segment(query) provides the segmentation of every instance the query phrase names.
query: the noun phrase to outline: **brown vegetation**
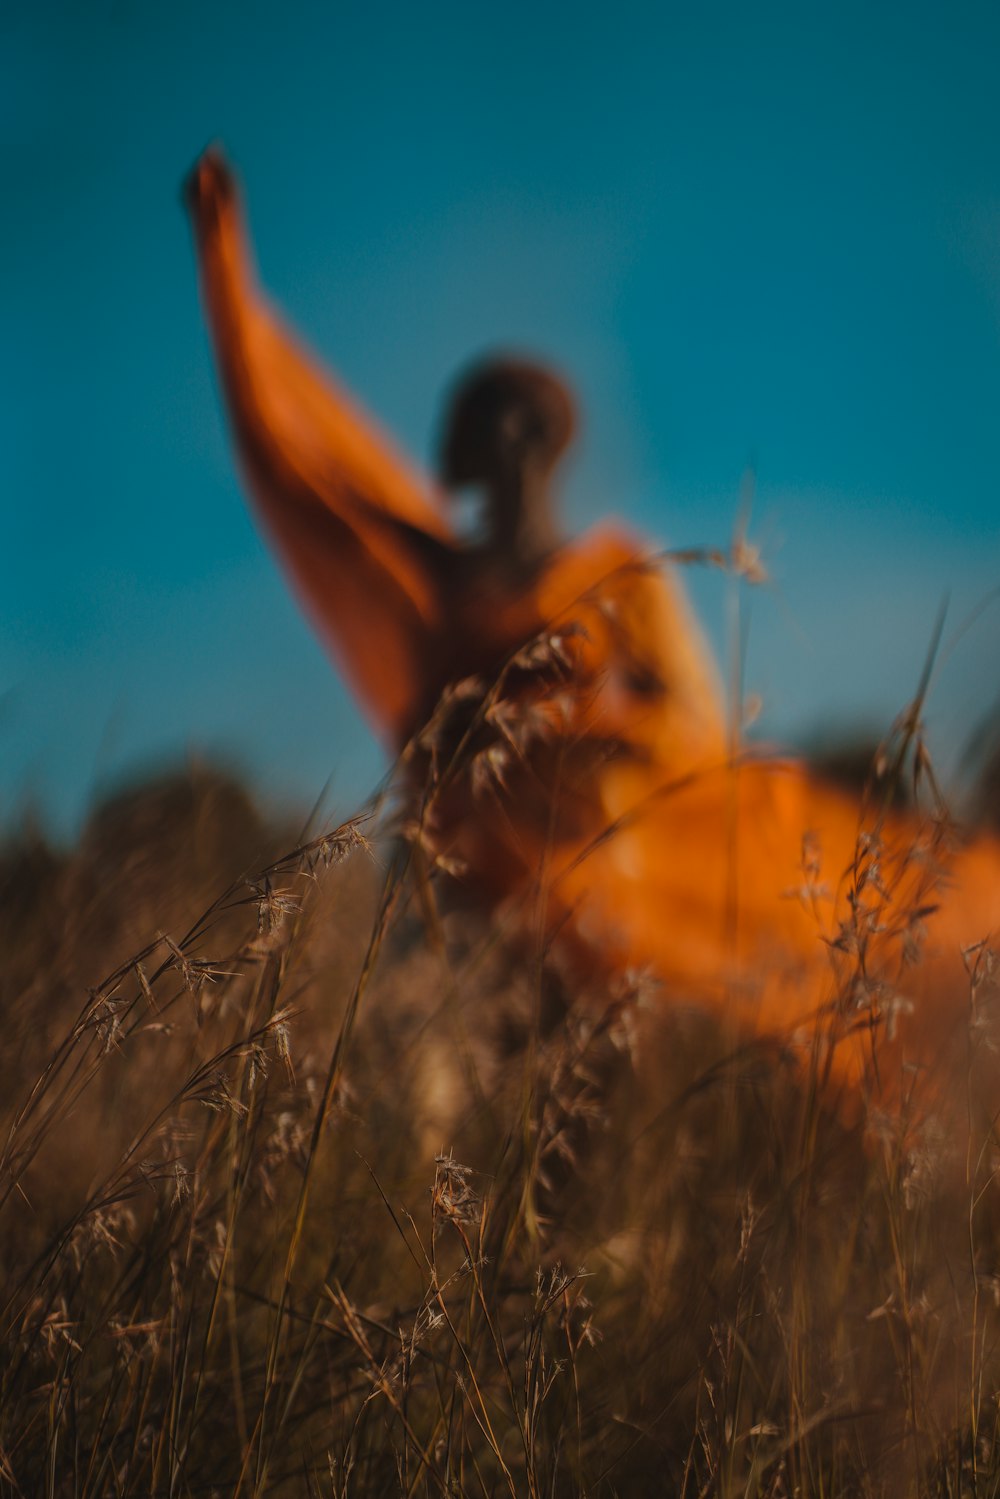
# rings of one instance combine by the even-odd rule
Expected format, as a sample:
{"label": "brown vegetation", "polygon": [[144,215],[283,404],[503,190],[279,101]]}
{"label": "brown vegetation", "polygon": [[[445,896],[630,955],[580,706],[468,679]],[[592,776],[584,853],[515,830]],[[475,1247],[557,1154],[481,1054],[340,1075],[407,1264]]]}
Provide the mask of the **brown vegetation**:
{"label": "brown vegetation", "polygon": [[138,790],[97,812],[77,851],[62,857],[36,836],[11,841],[4,856],[3,1351],[0,1483],[13,1494],[983,1494],[996,1492],[997,1286],[996,1132],[978,1104],[976,1060],[996,1068],[987,1016],[994,962],[985,950],[969,956],[969,1060],[959,1104],[969,1128],[957,1135],[940,1114],[870,1116],[852,1131],[824,1111],[810,1065],[770,1044],[742,1045],[697,1011],[664,1007],[640,983],[569,996],[543,961],[506,949],[496,924],[447,906],[444,872],[426,873],[413,845],[386,840],[374,816],[307,840],[286,857],[239,787],[205,772]]}

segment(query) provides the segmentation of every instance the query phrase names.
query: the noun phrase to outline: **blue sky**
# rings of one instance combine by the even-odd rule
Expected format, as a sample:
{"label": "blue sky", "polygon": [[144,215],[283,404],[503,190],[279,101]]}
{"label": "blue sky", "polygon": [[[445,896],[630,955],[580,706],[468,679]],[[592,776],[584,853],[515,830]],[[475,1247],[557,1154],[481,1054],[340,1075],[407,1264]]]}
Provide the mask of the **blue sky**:
{"label": "blue sky", "polygon": [[[763,693],[767,731],[796,741],[827,725],[885,725],[913,690],[942,595],[949,591],[951,629],[1000,582],[1000,18],[996,6],[744,5],[276,5],[264,0],[162,6],[112,0],[90,6],[5,6],[0,21],[0,120],[5,230],[0,237],[0,399],[4,508],[0,650],[0,819],[32,800],[58,829],[70,832],[94,793],[142,767],[205,752],[242,766],[268,797],[307,804],[332,775],[334,801],[346,811],[376,779],[382,762],[258,538],[237,484],[200,313],[179,182],[206,142],[223,142],[243,177],[264,281],[289,318],[415,455],[428,460],[441,389],[463,360],[497,344],[544,354],[576,380],[588,425],[566,489],[567,520],[577,531],[613,510],[656,539],[682,544],[728,539],[748,463],[757,474],[753,524],[776,581],[752,601],[747,687]],[[932,741],[947,763],[1000,692],[1000,606],[990,607],[942,665],[929,712]],[[724,649],[724,587],[717,576],[692,580],[712,640]]]}

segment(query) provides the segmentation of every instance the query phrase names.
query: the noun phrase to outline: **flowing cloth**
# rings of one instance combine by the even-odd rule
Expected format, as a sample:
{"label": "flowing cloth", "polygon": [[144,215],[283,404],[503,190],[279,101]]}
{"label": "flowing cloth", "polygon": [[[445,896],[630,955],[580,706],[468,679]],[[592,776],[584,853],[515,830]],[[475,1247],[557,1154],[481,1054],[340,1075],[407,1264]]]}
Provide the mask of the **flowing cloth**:
{"label": "flowing cloth", "polygon": [[204,302],[240,457],[263,523],[308,614],[388,749],[405,753],[430,786],[417,829],[432,859],[456,871],[478,897],[548,943],[558,939],[577,975],[650,968],[669,1003],[691,1003],[728,1017],[745,1034],[772,1034],[812,1049],[828,1085],[855,1102],[863,1095],[891,1105],[967,1045],[970,1002],[983,1003],[985,958],[973,949],[1000,926],[1000,850],[992,839],[960,844],[933,819],[868,808],[791,761],[734,757],[729,751],[719,676],[672,567],[652,564],[626,528],[609,524],[559,549],[529,577],[516,580],[455,537],[439,497],[285,330],[258,290],[235,185],[220,155],[211,151],[199,162],[189,186]]}

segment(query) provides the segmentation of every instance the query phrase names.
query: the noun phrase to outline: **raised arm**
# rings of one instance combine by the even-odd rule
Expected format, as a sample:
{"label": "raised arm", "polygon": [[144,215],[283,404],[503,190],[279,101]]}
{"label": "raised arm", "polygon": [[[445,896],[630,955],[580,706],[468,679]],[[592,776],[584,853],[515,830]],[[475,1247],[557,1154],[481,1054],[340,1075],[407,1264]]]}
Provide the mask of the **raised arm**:
{"label": "raised arm", "polygon": [[383,740],[396,749],[418,725],[428,706],[429,673],[445,629],[446,578],[454,547],[452,532],[417,476],[286,331],[258,291],[236,186],[221,155],[212,149],[201,158],[188,181],[187,195],[195,232],[204,304],[242,464],[267,530],[290,573],[301,602]]}

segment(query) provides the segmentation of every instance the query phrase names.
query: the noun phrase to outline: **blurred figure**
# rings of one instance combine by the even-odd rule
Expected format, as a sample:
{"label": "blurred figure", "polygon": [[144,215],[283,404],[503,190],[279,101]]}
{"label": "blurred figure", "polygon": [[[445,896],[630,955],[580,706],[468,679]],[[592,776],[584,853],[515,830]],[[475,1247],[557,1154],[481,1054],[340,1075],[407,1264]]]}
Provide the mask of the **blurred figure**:
{"label": "blurred figure", "polygon": [[[490,673],[596,584],[642,557],[644,549],[623,527],[605,528],[578,543],[565,545],[555,514],[552,477],[576,427],[570,394],[550,372],[524,361],[496,360],[473,371],[455,391],[440,450],[443,483],[450,491],[475,487],[484,493],[484,533],[478,546],[461,544],[447,514],[447,498],[417,473],[285,332],[256,289],[233,178],[218,153],[209,151],[196,168],[189,185],[206,308],[242,462],[264,521],[310,617],[333,653],[384,744],[395,753],[424,725],[444,686],[471,672]],[[654,656],[676,709],[675,754],[684,740],[716,752],[722,744],[722,715],[715,669],[675,577],[610,582],[621,603],[640,597],[657,643],[645,650],[648,671]]]}
{"label": "blurred figure", "polygon": [[[912,1090],[915,1071],[964,1054],[970,961],[961,955],[1000,924],[1000,853],[992,841],[956,849],[938,821],[894,810],[879,788],[863,825],[861,799],[797,765],[730,754],[719,676],[674,570],[652,562],[640,542],[616,523],[569,542],[558,525],[553,480],[577,426],[573,399],[554,374],[525,360],[496,359],[475,367],[453,390],[440,444],[441,493],[417,475],[284,331],[257,291],[233,179],[219,153],[207,153],[189,185],[205,304],[240,454],[262,518],[303,603],[388,748],[404,754],[419,795],[413,836],[429,862],[456,872],[477,897],[560,954],[576,982],[651,966],[671,1002],[691,1002],[731,1018],[745,1032],[776,1033],[809,1047],[828,1084],[888,1101]],[[470,546],[458,539],[449,519],[446,494],[472,488],[482,497],[482,535]]]}

